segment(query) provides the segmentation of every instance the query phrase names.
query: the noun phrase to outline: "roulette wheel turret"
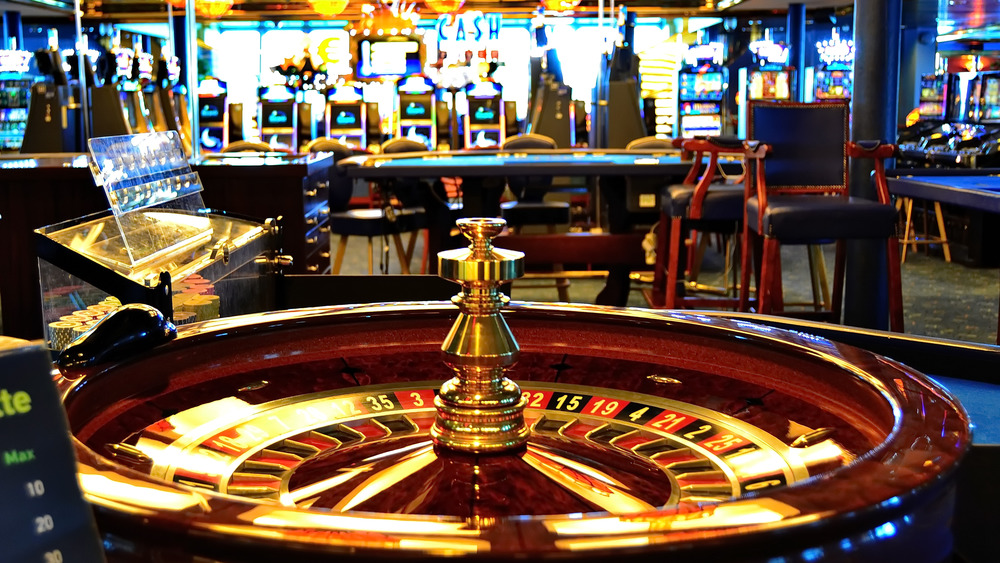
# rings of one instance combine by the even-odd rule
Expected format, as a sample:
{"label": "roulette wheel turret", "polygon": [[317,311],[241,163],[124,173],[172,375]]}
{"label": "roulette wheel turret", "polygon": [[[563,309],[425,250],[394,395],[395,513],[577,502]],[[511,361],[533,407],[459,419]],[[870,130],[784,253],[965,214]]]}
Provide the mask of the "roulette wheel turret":
{"label": "roulette wheel turret", "polygon": [[460,225],[473,244],[439,256],[441,274],[462,284],[452,303],[397,303],[304,309],[214,320],[177,329],[177,338],[120,361],[66,367],[59,383],[76,443],[82,487],[95,509],[110,561],[195,561],[509,559],[725,561],[822,561],[904,557],[913,562],[948,559],[955,468],[970,444],[969,417],[946,391],[900,363],[815,336],[685,312],[658,312],[590,306],[508,303],[497,287],[522,273],[522,255],[494,248],[490,240],[504,228],[501,219],[469,219]]}

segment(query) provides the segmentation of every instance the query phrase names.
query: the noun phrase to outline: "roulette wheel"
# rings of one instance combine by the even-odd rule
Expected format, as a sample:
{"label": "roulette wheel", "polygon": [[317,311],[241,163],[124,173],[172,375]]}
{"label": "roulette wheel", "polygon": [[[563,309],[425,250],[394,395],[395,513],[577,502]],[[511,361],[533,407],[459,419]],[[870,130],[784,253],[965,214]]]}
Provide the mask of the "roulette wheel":
{"label": "roulette wheel", "polygon": [[97,516],[109,561],[422,560],[426,559],[533,560],[805,561],[895,559],[942,562],[950,557],[955,468],[971,443],[969,419],[957,401],[930,380],[895,361],[815,336],[686,312],[659,312],[580,305],[507,304],[497,287],[523,271],[521,254],[491,247],[503,226],[501,219],[465,219],[460,226],[473,244],[439,256],[441,274],[463,285],[452,303],[397,303],[304,309],[212,320],[178,328],[176,337],[136,354],[106,353],[101,361],[79,361],[81,347],[101,347],[100,329],[63,353],[59,384],[76,447],[81,485]]}

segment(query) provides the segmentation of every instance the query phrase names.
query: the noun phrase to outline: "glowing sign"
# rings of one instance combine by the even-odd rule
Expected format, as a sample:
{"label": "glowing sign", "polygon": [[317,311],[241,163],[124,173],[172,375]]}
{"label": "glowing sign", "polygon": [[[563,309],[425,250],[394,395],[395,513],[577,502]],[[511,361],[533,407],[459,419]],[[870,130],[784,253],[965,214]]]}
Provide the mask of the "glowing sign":
{"label": "glowing sign", "polygon": [[349,37],[345,32],[339,35],[325,38],[320,41],[317,49],[317,53],[320,60],[327,64],[330,74],[335,75],[347,75],[351,74],[353,64],[350,49],[350,42]]}
{"label": "glowing sign", "polygon": [[137,54],[137,56],[139,63],[138,70],[139,74],[138,78],[141,80],[152,80],[153,66],[154,59],[152,54],[141,52]]}
{"label": "glowing sign", "polygon": [[116,64],[116,75],[127,78],[131,77],[133,61],[135,54],[132,49],[122,48],[119,47],[112,50],[115,56]]}
{"label": "glowing sign", "polygon": [[439,42],[478,43],[498,40],[502,21],[501,14],[484,14],[479,11],[467,11],[457,15],[446,14],[439,16],[436,27]]}
{"label": "glowing sign", "polygon": [[838,32],[834,29],[832,33],[832,38],[828,40],[818,41],[816,45],[819,56],[822,61],[828,64],[839,62],[842,63],[852,63],[854,59],[854,43],[852,39],[845,40],[840,38]]}
{"label": "glowing sign", "polygon": [[478,82],[468,87],[466,95],[470,98],[493,98],[501,95],[501,85],[493,82]]}
{"label": "glowing sign", "polygon": [[752,53],[757,57],[761,66],[768,64],[783,65],[787,64],[789,55],[789,50],[786,45],[768,40],[759,40],[750,43],[749,48]]}
{"label": "glowing sign", "polygon": [[14,50],[0,50],[0,72],[25,73],[29,71],[29,64],[34,55],[31,52]]}
{"label": "glowing sign", "polygon": [[723,47],[722,43],[715,42],[707,44],[697,45],[689,47],[685,54],[685,61],[688,65],[695,66],[701,61],[711,60],[712,64],[721,64],[723,59]]}

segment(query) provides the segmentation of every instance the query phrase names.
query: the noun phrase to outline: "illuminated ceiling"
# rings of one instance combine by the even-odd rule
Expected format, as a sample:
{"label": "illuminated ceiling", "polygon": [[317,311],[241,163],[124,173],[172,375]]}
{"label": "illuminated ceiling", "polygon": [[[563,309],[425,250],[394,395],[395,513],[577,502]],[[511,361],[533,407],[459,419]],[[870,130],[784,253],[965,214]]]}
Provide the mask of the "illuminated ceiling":
{"label": "illuminated ceiling", "polygon": [[[971,39],[980,36],[988,40],[1000,38],[1000,0],[904,0],[903,11],[911,21],[937,21],[944,26],[942,34],[955,30]],[[628,0],[620,3],[641,17],[664,17],[744,15],[751,13],[784,13],[790,0],[743,0],[732,7],[720,12],[714,8],[721,0]],[[166,16],[166,4],[164,0],[81,0],[86,17],[124,21],[162,21]],[[310,7],[307,0],[235,0],[235,6],[226,19],[244,20],[321,19]],[[487,12],[499,12],[508,17],[530,17],[538,5],[538,0],[467,0],[464,10],[475,9]],[[20,11],[25,18],[54,14],[44,3],[72,5],[70,0],[0,0],[0,10]],[[801,0],[808,10],[851,7],[852,3],[848,0]],[[335,18],[341,20],[358,19],[363,2],[352,0],[345,11]],[[584,0],[574,13],[580,16],[594,16],[598,12],[597,0]],[[424,18],[436,17],[436,13],[424,5],[424,0],[408,0],[416,3]],[[612,0],[604,2],[606,11],[611,9]]]}

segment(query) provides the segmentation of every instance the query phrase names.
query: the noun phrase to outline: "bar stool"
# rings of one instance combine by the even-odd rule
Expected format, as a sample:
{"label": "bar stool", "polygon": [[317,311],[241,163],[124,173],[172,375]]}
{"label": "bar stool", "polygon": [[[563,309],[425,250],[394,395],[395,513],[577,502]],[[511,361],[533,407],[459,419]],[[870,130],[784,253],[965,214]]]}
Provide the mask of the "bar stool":
{"label": "bar stool", "polygon": [[[749,107],[749,135],[767,144],[767,159],[759,151],[747,160],[755,169],[747,178],[747,194],[740,296],[741,309],[749,311],[750,254],[754,252],[758,265],[757,312],[777,315],[784,311],[781,277],[781,244],[814,244],[836,241],[837,247],[831,304],[825,314],[831,322],[840,322],[846,255],[844,245],[845,239],[868,239],[881,241],[886,245],[889,318],[890,330],[903,332],[903,310],[896,211],[891,203],[885,175],[884,160],[894,154],[895,146],[874,141],[853,143],[848,140],[848,104],[844,101],[811,103],[751,101]],[[848,163],[850,158],[872,158],[875,162],[874,179],[878,201],[848,196]]]}
{"label": "bar stool", "polygon": [[[555,234],[559,225],[568,225],[570,221],[570,202],[544,200],[544,196],[552,188],[552,176],[513,176],[507,178],[507,185],[518,200],[501,203],[501,214],[514,234],[522,234],[524,227],[543,226],[548,234]],[[509,138],[501,145],[504,151],[530,150],[554,150],[558,147],[552,138],[542,135],[528,133]],[[546,279],[555,278],[555,286],[560,301],[569,302],[569,278],[557,276],[564,270],[562,263],[552,263],[553,274],[537,273],[526,274],[525,278]]]}
{"label": "bar stool", "polygon": [[[331,172],[329,199],[330,210],[328,221],[331,233],[331,253],[335,257],[331,268],[332,274],[339,274],[350,236],[367,237],[368,259],[368,273],[373,274],[373,238],[392,238],[403,275],[410,273],[409,265],[412,258],[417,233],[425,227],[425,213],[422,207],[411,205],[419,195],[414,193],[420,187],[401,182],[389,181],[380,186],[382,199],[380,208],[348,209],[353,190],[353,182],[333,166]],[[416,149],[410,143],[418,146],[421,151],[427,150],[424,145],[408,139],[393,139],[383,144],[382,153],[411,152]],[[333,152],[335,162],[352,154],[351,149],[333,140],[315,145],[325,152]],[[404,249],[400,233],[410,233],[408,244]],[[339,235],[337,247],[333,249],[334,240],[333,235]],[[399,207],[392,205],[393,198],[400,203]]]}
{"label": "bar stool", "polygon": [[[730,270],[730,246],[740,231],[744,213],[744,185],[717,183],[717,178],[726,181],[725,175],[719,173],[719,159],[723,154],[741,157],[749,150],[742,140],[726,137],[711,137],[704,139],[690,139],[682,142],[685,151],[694,154],[692,168],[684,183],[669,186],[663,189],[661,199],[660,227],[658,231],[657,256],[657,267],[654,277],[654,289],[663,288],[662,306],[666,308],[720,306],[736,309],[739,303],[736,294],[729,295],[730,287],[710,288],[715,293],[722,293],[724,297],[699,297],[686,295],[688,277],[693,278],[692,289],[697,287],[696,280],[710,232],[727,236],[725,278]],[[704,155],[708,155],[709,161],[703,173],[696,183],[691,182],[698,177]],[[685,268],[681,267],[681,256],[686,252]],[[697,244],[699,231],[702,233],[702,244]],[[665,276],[662,286],[655,282]],[[670,141],[661,141],[665,148]],[[645,148],[655,148],[646,143]]]}

